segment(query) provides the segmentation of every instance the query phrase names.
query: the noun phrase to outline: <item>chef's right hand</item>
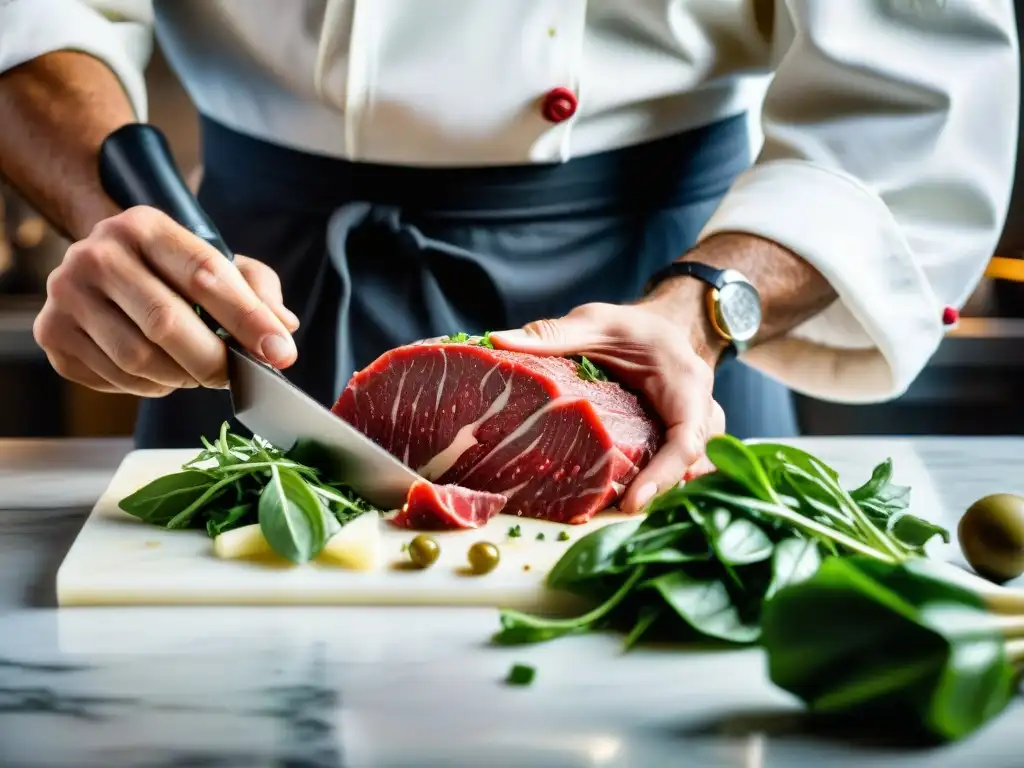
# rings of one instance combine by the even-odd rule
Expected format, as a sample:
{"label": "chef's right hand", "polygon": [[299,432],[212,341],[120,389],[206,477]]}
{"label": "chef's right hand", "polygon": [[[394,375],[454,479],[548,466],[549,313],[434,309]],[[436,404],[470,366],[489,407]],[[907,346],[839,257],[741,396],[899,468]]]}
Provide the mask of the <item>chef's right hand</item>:
{"label": "chef's right hand", "polygon": [[300,324],[296,316],[284,307],[280,282],[273,270],[258,261],[237,255],[234,266],[217,250],[154,208],[139,206],[100,222],[85,239],[73,244],[47,281],[47,299],[33,326],[34,335],[58,374],[96,390],[159,398],[178,388],[223,388],[227,382],[225,345],[203,322],[190,305],[199,304],[253,354],[281,369],[294,363],[297,351],[291,335]]}

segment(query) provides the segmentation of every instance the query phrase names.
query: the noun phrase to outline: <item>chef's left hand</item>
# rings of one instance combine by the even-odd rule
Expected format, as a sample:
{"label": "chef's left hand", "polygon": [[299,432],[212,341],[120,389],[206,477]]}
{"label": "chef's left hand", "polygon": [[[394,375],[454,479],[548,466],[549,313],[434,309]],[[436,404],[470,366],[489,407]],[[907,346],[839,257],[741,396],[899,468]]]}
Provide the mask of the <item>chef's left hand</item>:
{"label": "chef's left hand", "polygon": [[644,393],[667,427],[665,444],[632,482],[618,505],[626,513],[639,512],[655,495],[676,485],[683,479],[713,470],[705,455],[708,438],[725,431],[725,414],[712,396],[714,360],[718,355],[703,342],[708,336],[702,327],[691,328],[679,321],[678,303],[654,299],[632,305],[590,304],[579,307],[563,317],[537,321],[518,329],[489,335],[496,348],[542,355],[571,356],[584,355],[624,384]]}

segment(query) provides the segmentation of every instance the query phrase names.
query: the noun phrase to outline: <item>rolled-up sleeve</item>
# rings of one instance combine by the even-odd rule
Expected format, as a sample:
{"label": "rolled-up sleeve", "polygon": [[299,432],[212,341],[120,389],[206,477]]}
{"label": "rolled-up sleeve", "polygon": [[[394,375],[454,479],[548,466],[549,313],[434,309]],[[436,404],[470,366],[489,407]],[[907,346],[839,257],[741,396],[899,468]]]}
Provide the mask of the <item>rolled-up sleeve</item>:
{"label": "rolled-up sleeve", "polygon": [[143,72],[151,54],[153,14],[150,0],[0,0],[0,73],[45,54],[62,50],[71,50],[86,53],[105,63],[119,79],[132,104],[137,119],[143,121],[147,118],[148,104]]}
{"label": "rolled-up sleeve", "polygon": [[1015,168],[1019,103],[1018,43],[1012,0],[880,0],[876,2],[822,2],[818,0],[777,0],[774,24],[775,75],[763,103],[764,146],[758,160],[734,185],[699,237],[726,231],[755,233],[783,245],[816,267],[831,284],[839,298],[827,309],[785,335],[748,350],[744,361],[805,394],[835,402],[862,403],[883,401],[901,395],[922,370],[944,337],[943,311],[946,306],[962,307],[979,282],[1004,224]]}

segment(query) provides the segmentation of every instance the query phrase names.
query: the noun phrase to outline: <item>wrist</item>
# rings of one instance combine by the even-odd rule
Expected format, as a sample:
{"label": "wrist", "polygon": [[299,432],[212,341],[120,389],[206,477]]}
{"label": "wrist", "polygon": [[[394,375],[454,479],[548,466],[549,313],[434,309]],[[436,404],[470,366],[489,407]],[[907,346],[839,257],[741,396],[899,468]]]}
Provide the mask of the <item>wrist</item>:
{"label": "wrist", "polygon": [[663,282],[640,302],[647,309],[665,318],[681,329],[690,343],[695,353],[714,369],[729,343],[715,328],[710,317],[708,307],[708,293],[710,289],[703,281],[690,277],[679,277]]}

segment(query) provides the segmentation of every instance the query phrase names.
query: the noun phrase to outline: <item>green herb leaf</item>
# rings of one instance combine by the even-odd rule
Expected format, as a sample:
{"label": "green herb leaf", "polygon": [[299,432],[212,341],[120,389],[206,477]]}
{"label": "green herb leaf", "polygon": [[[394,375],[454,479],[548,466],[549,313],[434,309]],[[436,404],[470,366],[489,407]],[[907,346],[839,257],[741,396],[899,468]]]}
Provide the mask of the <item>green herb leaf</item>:
{"label": "green herb leaf", "polygon": [[528,685],[532,683],[535,677],[536,671],[532,666],[521,664],[514,664],[509,671],[506,681],[508,684],[517,686]]}
{"label": "green herb leaf", "polygon": [[891,517],[888,524],[888,531],[902,544],[913,550],[923,553],[925,547],[933,538],[938,537],[945,543],[950,543],[950,535],[949,531],[938,525],[908,513],[904,513]]}
{"label": "green herb leaf", "polygon": [[261,530],[273,550],[281,556],[295,563],[303,563],[315,557],[322,549],[328,538],[328,519],[319,500],[299,474],[289,469],[282,469],[275,465],[271,467],[271,479],[260,495],[258,513]]}
{"label": "green herb leaf", "polygon": [[709,439],[706,450],[708,457],[719,471],[741,484],[752,494],[763,501],[777,501],[777,496],[770,480],[756,455],[741,441],[729,435],[720,435]]}
{"label": "green herb leaf", "polygon": [[783,540],[775,546],[772,562],[772,579],[764,597],[769,598],[782,588],[799,583],[813,576],[819,567],[822,559],[819,544],[814,540],[794,537]]}
{"label": "green herb leaf", "polygon": [[726,508],[718,508],[712,516],[712,522],[716,532],[714,544],[715,551],[722,562],[729,565],[745,565],[764,561],[771,557],[774,548],[771,540],[761,528],[748,518],[732,515]]}
{"label": "green herb leaf", "polygon": [[177,515],[195,502],[216,482],[216,478],[207,472],[196,470],[187,470],[160,477],[121,500],[118,505],[120,509],[144,521],[155,525],[164,526]]}
{"label": "green herb leaf", "polygon": [[212,539],[225,532],[252,522],[249,518],[255,517],[256,507],[251,503],[243,503],[224,509],[212,509],[207,513],[206,528],[208,534]]}
{"label": "green herb leaf", "polygon": [[728,590],[720,579],[696,579],[678,570],[664,574],[645,583],[643,587],[656,590],[677,615],[693,629],[706,636],[738,643],[756,642],[761,630],[756,624],[748,624],[743,621]]}
{"label": "green herb leaf", "polygon": [[622,571],[623,567],[617,563],[616,556],[623,544],[630,538],[640,525],[641,520],[628,520],[623,522],[608,524],[580,538],[569,547],[549,573],[546,582],[548,587],[554,589],[572,590],[578,587],[582,581]]}
{"label": "green herb leaf", "polygon": [[598,382],[608,381],[608,377],[604,372],[585,356],[581,356],[579,362],[577,362],[577,374],[583,381]]}
{"label": "green herb leaf", "polygon": [[540,616],[533,616],[516,611],[501,611],[500,620],[502,629],[494,638],[495,642],[507,645],[542,642],[569,634],[585,631],[599,624],[624,600],[644,573],[644,568],[638,566],[605,601],[590,611],[578,617],[568,619],[548,618]]}
{"label": "green herb leaf", "polygon": [[938,564],[921,559],[893,565],[860,556],[827,559],[810,579],[780,591],[764,606],[762,642],[768,655],[770,677],[775,684],[801,698],[812,711],[896,722],[939,741],[957,740],[970,734],[1005,708],[1015,694],[1015,672],[1006,652],[1000,622],[987,612],[981,597],[942,578]]}

